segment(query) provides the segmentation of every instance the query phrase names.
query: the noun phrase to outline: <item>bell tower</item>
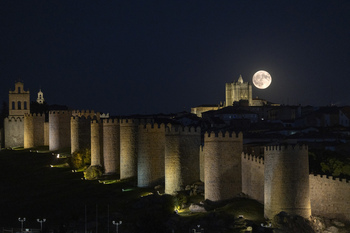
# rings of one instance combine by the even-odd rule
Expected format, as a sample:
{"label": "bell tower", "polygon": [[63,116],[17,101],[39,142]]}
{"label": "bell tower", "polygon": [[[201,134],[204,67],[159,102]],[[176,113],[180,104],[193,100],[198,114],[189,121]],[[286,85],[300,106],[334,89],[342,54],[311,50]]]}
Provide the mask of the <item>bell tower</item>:
{"label": "bell tower", "polygon": [[43,91],[42,93],[41,88],[38,93],[37,102],[37,103],[42,104],[44,103]]}
{"label": "bell tower", "polygon": [[17,81],[15,84],[15,89],[14,91],[10,90],[9,93],[9,116],[23,116],[27,113],[30,113],[30,94],[29,90],[27,91],[24,90],[24,85],[22,81]]}

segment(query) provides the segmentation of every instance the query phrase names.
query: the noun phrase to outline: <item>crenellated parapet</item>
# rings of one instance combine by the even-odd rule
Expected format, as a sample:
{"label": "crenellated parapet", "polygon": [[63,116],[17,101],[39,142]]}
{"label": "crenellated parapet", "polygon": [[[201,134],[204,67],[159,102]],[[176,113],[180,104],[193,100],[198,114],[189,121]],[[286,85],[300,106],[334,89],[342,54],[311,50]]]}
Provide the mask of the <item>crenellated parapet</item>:
{"label": "crenellated parapet", "polygon": [[263,165],[264,163],[264,158],[260,156],[257,156],[245,153],[242,153],[242,160],[251,161],[249,162],[261,164]]}
{"label": "crenellated parapet", "polygon": [[243,134],[242,132],[236,133],[238,132],[226,131],[206,131],[204,135],[205,140],[209,142],[210,141],[242,141],[243,144]]}
{"label": "crenellated parapet", "polygon": [[201,129],[198,125],[198,127],[189,126],[191,127],[179,125],[167,125],[166,130],[166,134],[169,135],[173,135],[171,134],[178,135],[176,134],[183,135],[196,135],[201,134]]}
{"label": "crenellated parapet", "polygon": [[265,152],[268,151],[280,151],[291,152],[293,153],[297,151],[308,151],[308,146],[304,144],[286,144],[284,145],[278,145],[266,146],[265,148]]}
{"label": "crenellated parapet", "polygon": [[5,122],[22,122],[24,121],[24,117],[22,116],[10,116],[5,118]]}
{"label": "crenellated parapet", "polygon": [[103,125],[119,125],[120,123],[120,119],[116,118],[105,118],[107,119],[102,119]]}

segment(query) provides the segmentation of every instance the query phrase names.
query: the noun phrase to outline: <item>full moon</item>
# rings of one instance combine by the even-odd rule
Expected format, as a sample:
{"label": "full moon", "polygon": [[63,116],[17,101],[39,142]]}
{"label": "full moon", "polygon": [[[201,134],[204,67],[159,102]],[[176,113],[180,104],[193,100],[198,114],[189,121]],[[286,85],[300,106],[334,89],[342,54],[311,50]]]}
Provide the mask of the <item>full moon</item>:
{"label": "full moon", "polygon": [[259,70],[261,71],[258,71],[254,74],[252,79],[254,86],[260,89],[266,89],[271,84],[272,80],[271,75],[267,72],[263,70]]}

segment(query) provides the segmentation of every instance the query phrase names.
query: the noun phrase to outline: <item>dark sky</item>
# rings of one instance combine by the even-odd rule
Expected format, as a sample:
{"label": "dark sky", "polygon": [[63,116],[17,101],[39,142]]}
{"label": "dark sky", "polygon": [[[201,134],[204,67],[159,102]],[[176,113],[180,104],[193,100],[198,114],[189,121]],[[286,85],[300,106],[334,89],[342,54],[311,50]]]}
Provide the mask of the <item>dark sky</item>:
{"label": "dark sky", "polygon": [[263,91],[253,87],[253,96],[284,104],[339,105],[350,105],[350,1],[268,1],[232,0],[228,1],[188,0],[139,1],[95,0],[42,0],[0,1],[0,101],[8,101],[8,90],[14,88],[15,81],[21,79],[30,91],[32,100],[36,99],[39,89],[43,89],[45,100],[50,104],[63,104],[75,109],[92,109],[114,115],[164,113],[183,111],[202,104],[215,104],[225,100],[225,83],[235,81],[241,74],[244,81],[250,81],[254,73],[262,68],[272,75],[272,85]]}

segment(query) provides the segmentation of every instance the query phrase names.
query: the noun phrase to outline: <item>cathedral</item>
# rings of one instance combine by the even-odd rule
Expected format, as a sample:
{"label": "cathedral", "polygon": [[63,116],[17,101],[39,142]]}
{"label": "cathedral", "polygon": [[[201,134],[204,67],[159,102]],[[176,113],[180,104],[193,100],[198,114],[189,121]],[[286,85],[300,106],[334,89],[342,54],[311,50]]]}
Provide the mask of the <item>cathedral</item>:
{"label": "cathedral", "polygon": [[232,106],[234,102],[239,102],[240,100],[244,100],[248,101],[250,107],[251,106],[253,105],[252,96],[252,84],[248,82],[243,82],[243,80],[242,76],[240,76],[237,82],[227,83],[225,85],[226,95],[225,106]]}

